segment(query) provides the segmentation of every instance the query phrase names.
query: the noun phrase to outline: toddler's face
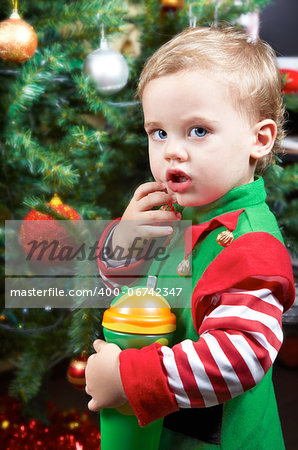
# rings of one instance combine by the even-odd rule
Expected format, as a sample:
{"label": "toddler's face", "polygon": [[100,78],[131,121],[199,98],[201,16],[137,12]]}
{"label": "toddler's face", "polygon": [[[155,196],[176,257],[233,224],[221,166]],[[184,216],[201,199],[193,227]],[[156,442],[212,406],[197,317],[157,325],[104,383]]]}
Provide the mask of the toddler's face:
{"label": "toddler's face", "polygon": [[164,76],[151,80],[146,86],[143,93],[143,106],[145,122],[145,127],[149,141],[149,155],[151,171],[155,179],[167,183],[168,191],[176,194],[177,202],[183,206],[203,205],[212,202],[225,194],[234,187],[253,181],[254,169],[254,163],[250,155],[255,138],[253,127],[235,110],[228,88],[211,74],[203,71],[198,70],[189,72],[181,72]]}

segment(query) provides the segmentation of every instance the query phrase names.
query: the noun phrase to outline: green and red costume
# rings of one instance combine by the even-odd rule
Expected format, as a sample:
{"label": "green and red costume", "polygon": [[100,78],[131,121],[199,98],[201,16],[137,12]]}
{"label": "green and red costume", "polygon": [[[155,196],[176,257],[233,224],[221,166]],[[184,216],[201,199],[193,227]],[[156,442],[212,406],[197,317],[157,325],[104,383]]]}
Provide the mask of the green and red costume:
{"label": "green and red costume", "polygon": [[[265,202],[266,195],[262,177],[253,182],[236,188],[211,204],[195,209],[199,224],[187,229],[184,234],[186,255],[192,254],[192,294],[191,307],[176,308],[177,324],[176,344],[171,348],[156,343],[140,350],[130,349],[122,351],[120,357],[120,372],[125,392],[141,426],[145,425],[161,417],[165,417],[165,425],[159,449],[207,450],[218,448],[226,450],[278,450],[284,447],[272,382],[272,365],[282,341],[281,323],[282,313],[290,307],[294,300],[294,288],[291,263],[275,219]],[[110,267],[104,260],[99,258],[99,269],[105,281],[121,283],[127,274],[139,273],[140,260],[127,267]],[[155,261],[149,271],[150,275],[158,275],[156,288],[166,286],[168,282],[169,265],[177,267],[184,255],[171,250],[171,243],[168,249],[170,257],[157,266]],[[234,241],[226,248],[217,244],[216,237],[224,230],[233,231]],[[112,227],[113,222],[101,238],[99,246],[101,250]],[[178,277],[170,283],[179,287],[183,281]],[[187,218],[187,208],[181,218]]]}

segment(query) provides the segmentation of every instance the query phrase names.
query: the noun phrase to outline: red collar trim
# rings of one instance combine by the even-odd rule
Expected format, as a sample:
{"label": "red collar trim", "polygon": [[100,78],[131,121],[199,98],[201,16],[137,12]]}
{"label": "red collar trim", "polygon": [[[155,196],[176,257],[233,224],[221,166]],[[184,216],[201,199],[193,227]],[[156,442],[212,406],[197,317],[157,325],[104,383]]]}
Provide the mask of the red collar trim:
{"label": "red collar trim", "polygon": [[192,251],[195,245],[203,233],[212,231],[217,228],[224,226],[230,231],[234,231],[237,226],[239,217],[241,213],[245,211],[245,208],[240,210],[231,212],[220,215],[207,222],[198,225],[194,225],[186,229],[184,233],[185,249],[185,257],[187,258]]}

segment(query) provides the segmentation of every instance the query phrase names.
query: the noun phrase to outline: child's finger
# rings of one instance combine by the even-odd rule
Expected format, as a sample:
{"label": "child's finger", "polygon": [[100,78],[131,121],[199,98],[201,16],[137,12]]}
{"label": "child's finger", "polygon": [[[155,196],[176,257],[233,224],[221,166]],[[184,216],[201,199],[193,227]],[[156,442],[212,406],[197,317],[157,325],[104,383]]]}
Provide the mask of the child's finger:
{"label": "child's finger", "polygon": [[142,209],[143,210],[149,210],[153,208],[155,206],[160,206],[166,204],[171,204],[174,200],[174,196],[165,192],[158,191],[154,191],[156,192],[151,193],[144,197],[139,200],[139,205]]}
{"label": "child's finger", "polygon": [[138,201],[139,200],[145,196],[158,190],[161,191],[166,191],[166,186],[164,183],[160,182],[149,182],[141,185],[137,188],[134,194],[134,199]]}
{"label": "child's finger", "polygon": [[161,221],[168,222],[173,222],[177,221],[181,219],[181,213],[174,211],[156,210],[152,210],[150,211],[144,211],[142,214],[142,222],[145,224],[155,226],[153,225],[157,225],[159,226]]}
{"label": "child's finger", "polygon": [[170,226],[157,226],[143,225],[140,230],[139,235],[141,237],[152,238],[156,237],[167,236],[171,234],[173,232],[173,228]]}
{"label": "child's finger", "polygon": [[108,345],[108,343],[102,340],[98,339],[93,342],[93,346],[95,350],[97,353],[106,345]]}
{"label": "child's finger", "polygon": [[92,398],[88,403],[88,408],[90,411],[94,411],[94,412],[99,410],[100,408],[101,410],[101,405]]}

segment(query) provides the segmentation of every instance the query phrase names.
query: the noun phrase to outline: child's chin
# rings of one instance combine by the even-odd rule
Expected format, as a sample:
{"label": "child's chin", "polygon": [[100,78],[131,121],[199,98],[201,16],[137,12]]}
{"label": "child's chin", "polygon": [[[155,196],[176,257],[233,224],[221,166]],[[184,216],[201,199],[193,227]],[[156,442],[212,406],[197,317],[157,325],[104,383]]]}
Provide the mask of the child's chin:
{"label": "child's chin", "polygon": [[[200,206],[201,204],[199,205],[199,202],[192,200],[192,201],[188,199],[188,200],[183,198],[181,199],[177,199],[176,203],[182,207],[193,207]],[[205,204],[203,201],[202,205],[204,205]]]}
{"label": "child's chin", "polygon": [[177,200],[174,202],[183,207],[192,206],[191,203],[194,203],[190,201],[191,199],[186,196],[182,194],[175,192],[174,194]]}
{"label": "child's chin", "polygon": [[192,205],[187,201],[182,199],[176,199],[175,204],[176,204],[182,207],[185,207],[194,206]]}

